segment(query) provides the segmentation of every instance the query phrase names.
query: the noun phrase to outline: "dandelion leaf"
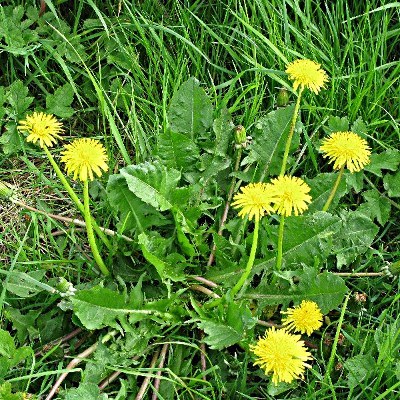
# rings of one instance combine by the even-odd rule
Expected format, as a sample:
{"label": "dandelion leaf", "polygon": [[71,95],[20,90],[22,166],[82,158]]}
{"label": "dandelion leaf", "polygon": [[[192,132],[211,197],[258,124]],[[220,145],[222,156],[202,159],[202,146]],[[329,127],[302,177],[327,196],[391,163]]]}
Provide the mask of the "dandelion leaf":
{"label": "dandelion leaf", "polygon": [[[313,214],[294,217],[287,217],[285,220],[285,227],[283,249],[283,257],[286,269],[290,269],[291,264],[297,265],[301,264],[310,265],[314,265],[316,260],[323,260],[329,255],[333,245],[334,235],[341,229],[340,218],[325,212],[320,211]],[[275,257],[257,263],[253,269],[254,273],[260,273],[264,269],[269,269],[274,265],[275,259]]]}
{"label": "dandelion leaf", "polygon": [[110,327],[121,330],[121,326],[125,332],[133,331],[132,324],[138,321],[148,319],[155,320],[160,323],[172,316],[164,313],[168,306],[175,300],[173,296],[169,299],[147,303],[139,307],[134,297],[130,297],[107,288],[96,286],[89,289],[80,290],[73,296],[68,299],[61,302],[60,306],[63,310],[72,309],[75,315],[86,329],[92,330],[106,327]]}
{"label": "dandelion leaf", "polygon": [[[318,175],[312,179],[304,179],[311,188],[310,194],[312,198],[312,202],[309,206],[309,212],[315,212],[321,210],[326,202],[332,190],[332,188],[337,178],[337,173],[323,173]],[[346,182],[342,179],[337,190],[334,198],[330,207],[331,210],[335,208],[341,198],[347,193]]]}
{"label": "dandelion leaf", "polygon": [[65,393],[65,400],[83,400],[81,399],[90,400],[105,400],[109,398],[105,393],[101,394],[99,388],[97,384],[92,382],[84,382],[79,385],[78,388],[74,388],[68,389]]}
{"label": "dandelion leaf", "polygon": [[158,157],[166,167],[173,168],[180,170],[189,171],[194,168],[199,156],[199,150],[194,141],[185,134],[175,132],[168,130],[159,136],[157,150]]}
{"label": "dandelion leaf", "polygon": [[369,164],[365,166],[364,170],[372,173],[382,178],[382,170],[398,171],[397,170],[400,163],[400,151],[396,149],[389,149],[384,152],[378,154],[376,153],[371,154],[370,160]]}
{"label": "dandelion leaf", "polygon": [[328,123],[327,132],[329,134],[335,132],[344,131],[348,131],[349,129],[349,122],[347,117],[342,117],[342,118],[335,116],[331,116],[329,119]]}
{"label": "dandelion leaf", "polygon": [[303,270],[291,271],[284,271],[297,277],[299,284],[283,285],[282,287],[270,286],[263,281],[258,287],[247,292],[244,297],[257,301],[258,306],[262,308],[266,306],[283,304],[286,308],[292,301],[295,304],[300,304],[302,300],[310,300],[316,302],[324,314],[339,306],[347,292],[347,288],[343,279],[329,272],[319,273],[317,269],[304,266]]}
{"label": "dandelion leaf", "polygon": [[356,258],[358,256],[364,253],[371,245],[379,229],[377,225],[373,223],[369,217],[358,211],[344,211],[340,213],[341,223],[341,229],[335,234],[334,241],[333,251],[336,255],[337,261],[337,268],[341,268],[343,266],[349,266]]}
{"label": "dandelion leaf", "polygon": [[120,170],[120,173],[126,180],[129,190],[146,203],[161,211],[171,210],[174,206],[172,196],[172,192],[176,189],[181,177],[181,173],[174,169],[165,167],[160,162],[145,162],[138,165],[130,165]]}
{"label": "dandelion leaf", "polygon": [[165,217],[153,207],[143,201],[130,190],[125,178],[120,174],[110,175],[107,187],[107,195],[109,203],[119,214],[119,221],[117,226],[120,233],[133,231],[140,233],[153,226],[161,226],[167,224],[169,220]]}
{"label": "dandelion leaf", "polygon": [[344,364],[344,369],[348,372],[347,377],[347,381],[349,388],[353,389],[359,385],[375,370],[376,362],[372,355],[368,354],[360,354],[346,360]]}
{"label": "dandelion leaf", "polygon": [[390,215],[391,205],[390,200],[385,197],[378,191],[373,189],[361,193],[365,200],[365,202],[360,205],[357,210],[372,220],[376,219],[382,227],[388,220]]}
{"label": "dandelion leaf", "polygon": [[[253,140],[249,148],[249,154],[242,162],[243,165],[257,163],[257,176],[252,180],[259,181],[263,181],[266,176],[279,174],[283,155],[286,142],[294,109],[293,105],[270,112],[255,123],[255,129],[253,135]],[[302,125],[299,117],[296,124],[295,134],[292,141],[292,148],[298,147],[299,133]]]}
{"label": "dandelion leaf", "polygon": [[383,180],[384,184],[384,187],[387,192],[389,197],[400,197],[400,172],[397,172],[397,173],[393,175],[391,174],[387,174],[385,175]]}
{"label": "dandelion leaf", "polygon": [[140,234],[138,238],[143,255],[149,263],[155,267],[162,281],[170,280],[175,281],[181,281],[185,279],[185,275],[183,274],[183,270],[186,265],[184,257],[177,253],[166,254],[171,245],[171,239],[166,239],[160,236],[156,232],[152,232],[151,236],[144,233]]}
{"label": "dandelion leaf", "polygon": [[167,113],[168,127],[174,132],[184,134],[193,140],[202,135],[212,126],[213,120],[213,107],[211,102],[205,91],[201,88],[198,80],[192,77],[185,81],[173,96]]}
{"label": "dandelion leaf", "polygon": [[215,134],[215,154],[224,157],[228,152],[229,146],[233,139],[232,131],[234,127],[231,116],[229,112],[225,107],[221,111],[219,116],[214,120],[213,125],[213,130]]}
{"label": "dandelion leaf", "polygon": [[206,334],[206,337],[204,338],[204,342],[209,345],[211,349],[220,350],[230,346],[240,341],[242,337],[243,332],[238,331],[232,327],[223,322],[217,322],[210,320],[203,320],[197,324],[198,328],[203,330]]}
{"label": "dandelion leaf", "polygon": [[54,94],[48,94],[46,97],[46,103],[47,113],[54,114],[59,117],[64,118],[68,118],[72,116],[74,112],[73,108],[71,106],[72,100],[73,102],[74,91],[71,85],[68,83],[58,88],[57,88]]}

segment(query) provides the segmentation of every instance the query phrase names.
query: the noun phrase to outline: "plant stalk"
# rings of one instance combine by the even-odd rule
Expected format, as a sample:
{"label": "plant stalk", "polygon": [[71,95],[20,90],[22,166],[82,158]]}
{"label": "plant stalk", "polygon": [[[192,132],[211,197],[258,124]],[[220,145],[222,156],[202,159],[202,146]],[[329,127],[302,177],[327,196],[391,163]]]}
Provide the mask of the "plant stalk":
{"label": "plant stalk", "polygon": [[233,288],[231,292],[231,297],[233,298],[243,286],[251,272],[254,263],[257,247],[258,242],[259,224],[259,220],[255,218],[255,225],[253,235],[253,240],[249,258],[247,264],[246,268],[244,272],[239,280]]}
{"label": "plant stalk", "polygon": [[322,210],[326,212],[328,210],[331,203],[332,202],[335,195],[340,182],[344,171],[344,166],[342,166],[340,170],[337,178],[329,196]]}
{"label": "plant stalk", "polygon": [[281,215],[279,228],[278,237],[277,260],[276,258],[276,272],[280,272],[282,268],[283,252],[283,244],[284,230],[284,226],[285,216]]}
{"label": "plant stalk", "polygon": [[92,218],[90,212],[89,203],[88,180],[84,180],[84,188],[83,192],[84,198],[84,217],[86,225],[88,240],[95,260],[99,268],[104,275],[108,276],[110,273],[104,263],[98,250],[93,230],[92,222]]}
{"label": "plant stalk", "polygon": [[[77,195],[73,189],[69,184],[67,180],[61,171],[58,165],[55,161],[52,155],[46,146],[42,146],[53,168],[64,187],[82,215],[84,214],[84,206]],[[93,218],[91,222],[93,227],[96,232],[100,238],[110,251],[113,250],[112,245],[98,225],[96,221]]]}

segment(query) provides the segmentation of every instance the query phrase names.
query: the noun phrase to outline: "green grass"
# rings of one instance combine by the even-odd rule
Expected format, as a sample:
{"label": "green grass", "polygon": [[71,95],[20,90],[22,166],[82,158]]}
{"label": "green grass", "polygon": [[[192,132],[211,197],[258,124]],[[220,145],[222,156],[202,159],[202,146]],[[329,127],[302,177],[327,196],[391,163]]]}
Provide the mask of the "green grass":
{"label": "green grass", "polygon": [[[243,125],[252,136],[256,121],[275,108],[279,87],[287,87],[292,103],[296,98],[284,72],[287,62],[299,58],[309,58],[321,63],[331,79],[318,96],[308,93],[304,97],[301,109],[304,136],[295,157],[294,170],[311,178],[326,170],[315,144],[323,137],[328,116],[347,117],[352,125],[359,117],[366,123],[368,141],[374,152],[399,148],[400,3],[384,1],[350,2],[342,0],[328,3],[310,0],[202,1],[74,1],[49,1],[39,37],[8,45],[6,32],[0,30],[1,55],[0,86],[7,87],[20,79],[33,98],[29,111],[46,109],[46,96],[69,82],[74,91],[73,115],[63,119],[67,138],[90,137],[101,139],[106,147],[112,174],[128,164],[136,164],[155,159],[160,136],[167,131],[167,111],[173,95],[189,77],[195,77],[210,97],[217,112],[228,107],[235,125]],[[122,373],[103,390],[113,399],[134,399],[147,375],[151,378],[143,398],[151,398],[157,372],[161,372],[160,399],[254,399],[258,398],[339,399],[386,399],[399,397],[399,312],[398,281],[382,277],[345,278],[351,292],[367,293],[367,302],[360,304],[350,297],[342,326],[343,342],[339,341],[330,375],[326,373],[334,339],[341,308],[330,313],[323,329],[311,339],[316,360],[302,383],[288,386],[279,394],[242,345],[235,345],[223,350],[202,349],[202,332],[190,325],[165,325],[161,335],[151,320],[136,332],[128,332],[105,345],[100,344],[94,355],[88,356],[64,382],[62,388],[73,388],[84,382],[93,394],[88,399],[102,398],[90,384],[99,382],[117,370]],[[10,282],[19,287],[21,283],[11,272],[15,270],[26,272],[33,278],[55,286],[58,277],[66,277],[77,289],[95,286],[101,279],[90,254],[84,230],[33,212],[21,211],[6,201],[0,203],[0,268],[2,272],[1,328],[12,333],[18,348],[25,345],[38,351],[53,340],[68,334],[81,324],[71,310],[59,308],[60,296],[34,287],[20,291],[10,290]],[[16,185],[25,203],[44,211],[72,218],[80,218],[61,184],[57,181],[42,152],[21,140],[19,151],[0,155],[0,179]],[[6,378],[15,390],[45,397],[68,362],[103,337],[107,329],[83,332],[62,345],[44,349],[39,357],[12,367]],[[395,197],[389,220],[382,226],[370,249],[341,271],[379,271],[385,262],[397,261],[400,255],[399,208]],[[126,293],[137,284],[140,274],[147,271],[139,248],[120,240],[113,243],[122,250],[111,262],[119,269],[129,264],[129,274],[107,287]],[[101,179],[91,186],[92,211],[102,226],[118,231],[105,196],[106,179]],[[3,118],[3,132],[22,117],[15,108]],[[343,207],[354,208],[363,200],[361,194],[354,191],[345,198]],[[385,190],[382,178],[369,173],[367,189]],[[163,366],[151,360],[164,343],[168,345]],[[38,3],[13,0],[12,6],[21,5],[33,15]],[[218,210],[207,210],[205,220],[220,219],[223,209],[221,205]],[[231,226],[229,232],[243,239],[243,228]],[[186,294],[189,308],[195,307],[193,294]],[[266,308],[261,319],[270,319],[274,313]],[[332,255],[324,265],[330,270],[335,261]],[[141,339],[151,332],[155,337],[148,343]],[[199,263],[204,267],[208,257],[208,248]],[[219,191],[214,204],[224,203]],[[265,328],[257,327],[255,337],[263,334]],[[35,21],[23,33],[40,26]],[[206,361],[206,370],[202,370],[202,350]],[[204,229],[216,230],[212,223]],[[58,398],[65,398],[62,390]]]}

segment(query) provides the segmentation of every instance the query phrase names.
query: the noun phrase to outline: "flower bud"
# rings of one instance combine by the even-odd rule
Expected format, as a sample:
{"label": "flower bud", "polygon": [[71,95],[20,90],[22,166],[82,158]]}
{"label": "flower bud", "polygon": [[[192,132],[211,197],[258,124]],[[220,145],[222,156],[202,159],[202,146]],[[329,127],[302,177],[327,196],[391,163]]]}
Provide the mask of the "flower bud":
{"label": "flower bud", "polygon": [[288,91],[284,88],[280,88],[278,93],[277,96],[277,106],[280,107],[284,107],[288,105],[289,101],[289,96]]}
{"label": "flower bud", "polygon": [[238,125],[234,130],[235,139],[235,143],[238,145],[243,145],[247,140],[246,134],[246,130],[242,125]]}
{"label": "flower bud", "polygon": [[400,274],[400,261],[398,261],[391,263],[387,263],[382,269],[382,270],[387,276],[392,277],[398,277]]}

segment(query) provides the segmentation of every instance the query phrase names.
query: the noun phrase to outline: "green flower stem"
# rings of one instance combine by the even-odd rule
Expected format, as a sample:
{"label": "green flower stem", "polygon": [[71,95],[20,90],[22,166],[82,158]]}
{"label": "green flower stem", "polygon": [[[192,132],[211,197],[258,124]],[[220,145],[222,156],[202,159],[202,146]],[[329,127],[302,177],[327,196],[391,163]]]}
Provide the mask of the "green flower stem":
{"label": "green flower stem", "polygon": [[259,220],[255,218],[255,225],[253,235],[253,240],[249,258],[246,268],[244,272],[239,280],[233,288],[231,292],[231,297],[233,298],[243,286],[251,272],[254,263],[257,247],[258,242],[259,224]]}
{"label": "green flower stem", "polygon": [[276,269],[279,273],[280,272],[282,268],[283,252],[283,247],[284,227],[284,223],[285,219],[284,215],[281,215],[279,228],[278,237],[277,260],[276,258]]}
{"label": "green flower stem", "polygon": [[302,94],[304,87],[301,87],[298,96],[295,107],[291,122],[290,128],[288,136],[286,143],[285,150],[282,162],[282,168],[281,166],[280,176],[283,176],[285,174],[287,161],[290,148],[293,135],[300,107],[300,102]]}
{"label": "green flower stem", "polygon": [[344,171],[344,166],[342,166],[340,170],[337,178],[329,196],[322,210],[323,211],[327,211],[335,195],[340,182]]}
{"label": "green flower stem", "polygon": [[323,381],[325,384],[327,382],[331,389],[332,390],[333,398],[336,399],[334,386],[331,379],[331,374],[334,364],[335,358],[337,355],[337,347],[341,330],[342,329],[345,313],[347,306],[351,293],[349,293],[345,298],[342,309],[339,319],[337,323],[337,327],[333,343],[331,348],[331,352],[330,356]]}
{"label": "green flower stem", "polygon": [[92,218],[90,213],[89,204],[89,199],[88,180],[84,180],[84,188],[83,192],[84,198],[84,217],[86,225],[88,240],[95,260],[98,266],[102,273],[106,276],[110,274],[109,270],[108,270],[103,261],[98,250],[93,230],[92,222]]}
{"label": "green flower stem", "polygon": [[[45,145],[43,148],[49,160],[59,179],[68,193],[70,197],[73,201],[83,216],[84,214],[84,206],[70,185],[61,171],[58,165],[55,161],[52,155]],[[112,245],[98,225],[96,221],[93,219],[91,220],[93,228],[98,235],[109,250],[113,249]]]}

